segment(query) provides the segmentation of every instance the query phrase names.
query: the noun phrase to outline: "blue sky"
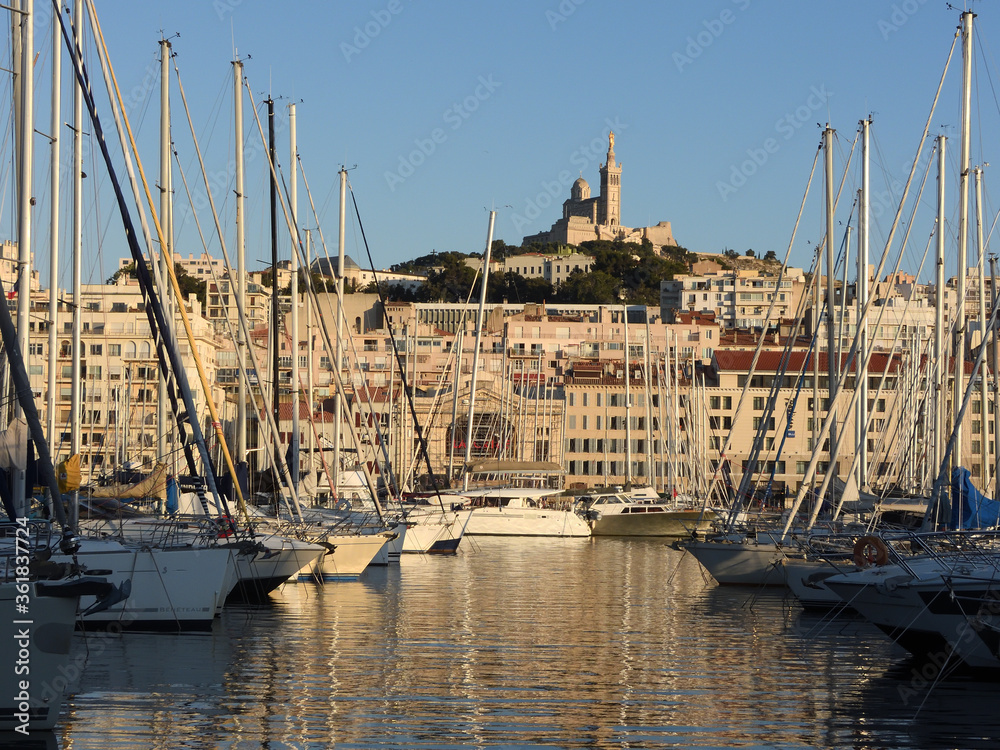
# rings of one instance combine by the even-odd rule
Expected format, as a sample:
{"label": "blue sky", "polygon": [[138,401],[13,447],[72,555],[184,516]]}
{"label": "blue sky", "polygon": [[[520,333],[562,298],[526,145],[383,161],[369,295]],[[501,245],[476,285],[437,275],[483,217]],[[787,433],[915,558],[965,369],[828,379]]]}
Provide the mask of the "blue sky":
{"label": "blue sky", "polygon": [[[175,35],[173,48],[221,210],[228,243],[233,241],[231,59],[236,45],[257,104],[271,91],[283,121],[288,101],[297,101],[299,148],[331,253],[337,238],[336,172],[347,164],[377,268],[438,250],[482,251],[490,206],[499,208],[496,237],[513,244],[557,220],[571,183],[581,172],[596,192],[609,127],[614,127],[622,178],[622,223],[633,227],[671,220],[677,242],[696,251],[772,251],[784,256],[824,123],[837,129],[837,171],[841,172],[861,118],[873,115],[873,187],[884,190],[907,177],[960,14],[937,0],[806,2],[711,0],[706,2],[614,3],[603,0],[508,0],[502,3],[399,0],[267,3],[262,0],[177,0],[167,3],[96,3],[148,170],[155,173],[157,160],[158,38]],[[991,42],[998,24],[993,7],[978,3],[973,163],[995,162],[998,70]],[[87,273],[94,282],[108,277],[126,248],[105,184],[88,197]],[[265,166],[258,156],[248,166],[248,255],[252,269],[268,256]],[[949,165],[957,172],[960,66],[957,50],[930,133],[949,135]],[[47,270],[48,141],[39,135],[36,143],[36,263]],[[808,266],[810,248],[822,237],[822,182],[817,175],[791,257],[793,265]],[[37,128],[47,133],[50,63],[47,28],[36,30]],[[201,181],[174,82],[174,135],[184,173],[194,188]],[[915,220],[909,269],[914,271],[933,219],[933,173],[924,200],[928,209]],[[199,254],[203,250],[189,211],[178,206],[178,252]],[[357,221],[348,219],[347,252],[365,266]],[[859,168],[851,166],[838,219],[846,223]],[[12,231],[9,166],[0,228]],[[891,210],[875,218],[874,248],[888,232]],[[288,169],[287,128],[283,124],[277,146],[282,169]],[[247,144],[259,141],[247,103]],[[60,286],[69,285],[69,265],[60,263]],[[300,188],[300,216],[308,210],[304,188]],[[184,201],[180,177],[174,177],[179,201]],[[991,216],[988,168],[986,214]],[[201,213],[207,233],[212,216]]]}

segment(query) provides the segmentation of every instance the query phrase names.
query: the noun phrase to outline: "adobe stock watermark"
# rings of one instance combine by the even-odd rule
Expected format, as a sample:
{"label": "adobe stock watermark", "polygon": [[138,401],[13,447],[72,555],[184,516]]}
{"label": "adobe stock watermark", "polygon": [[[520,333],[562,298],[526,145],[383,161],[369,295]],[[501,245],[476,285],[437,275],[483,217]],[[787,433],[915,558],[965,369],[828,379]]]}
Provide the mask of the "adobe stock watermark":
{"label": "adobe stock watermark", "polygon": [[[681,72],[703,54],[725,31],[736,20],[737,16],[731,8],[724,8],[716,18],[708,19],[702,22],[703,29],[694,34],[687,37],[684,52],[676,52],[672,55],[672,59],[679,72]],[[732,0],[738,11],[744,11],[751,5],[751,0]]]}
{"label": "adobe stock watermark", "polygon": [[403,11],[403,5],[401,0],[390,0],[383,9],[370,11],[370,20],[366,20],[364,24],[354,27],[351,43],[341,41],[339,48],[348,63],[370,45],[373,39],[379,36],[385,28],[390,25],[394,17]]}
{"label": "adobe stock watermark", "polygon": [[226,15],[230,14],[245,1],[243,0],[213,0],[213,8],[216,12],[218,19],[221,21],[225,19]]}
{"label": "adobe stock watermark", "polygon": [[[397,168],[393,171],[385,171],[384,176],[391,193],[413,175],[417,169],[448,140],[448,132],[442,127],[434,127],[426,137],[414,139],[415,148],[407,154],[399,156]],[[479,108],[484,102],[488,101],[503,83],[493,79],[493,73],[486,76],[478,76],[477,80],[478,84],[472,93],[447,108],[442,114],[442,120],[453,131],[457,131]]]}
{"label": "adobe stock watermark", "polygon": [[909,705],[911,699],[931,689],[937,682],[962,664],[962,659],[956,651],[956,646],[965,643],[970,643],[979,637],[981,632],[990,631],[994,638],[997,631],[997,617],[1000,613],[1000,592],[988,591],[984,594],[976,614],[969,614],[955,629],[954,636],[940,651],[927,654],[920,665],[911,669],[909,682],[896,688],[903,705]]}
{"label": "adobe stock watermark", "polygon": [[914,15],[919,11],[922,6],[926,4],[927,0],[903,0],[903,2],[895,3],[891,6],[891,13],[888,19],[880,19],[877,24],[878,29],[883,39],[887,41],[892,34],[899,31],[910,19]]}
{"label": "adobe stock watermark", "polygon": [[555,9],[548,9],[544,15],[552,30],[556,30],[558,25],[567,21],[586,0],[561,0]]}
{"label": "adobe stock watermark", "polygon": [[[543,210],[559,202],[561,198],[566,196],[567,190],[574,181],[573,171],[562,170],[551,180],[541,181],[541,191],[534,196],[526,199],[523,211],[512,214],[511,218],[516,231],[520,231],[540,217]],[[569,162],[581,172],[602,159],[606,153],[609,133],[614,131],[617,135],[629,128],[617,117],[613,120],[609,118],[605,120],[607,126],[598,137],[579,147],[571,153]]]}
{"label": "adobe stock watermark", "polygon": [[[179,232],[193,216],[193,212],[203,210],[211,206],[204,180],[199,180],[191,189],[190,201],[186,200],[175,201],[174,211],[175,217],[174,224]],[[208,183],[213,193],[213,197],[217,202],[233,184],[236,168],[235,159],[231,156],[224,169],[215,170],[207,173]],[[258,137],[251,137],[244,150],[244,167],[248,168],[263,156],[267,162],[267,145]],[[288,118],[275,116],[275,132],[280,135],[289,127]],[[271,174],[269,166],[265,163],[264,167],[267,174]],[[280,175],[280,163],[276,163],[275,167]],[[252,130],[257,131],[256,126]]]}
{"label": "adobe stock watermark", "polygon": [[804,103],[777,120],[773,130],[782,138],[768,137],[757,147],[746,149],[747,159],[731,165],[728,180],[717,180],[716,186],[721,198],[724,202],[746,184],[747,180],[766,164],[771,157],[780,150],[781,142],[791,139],[804,125],[815,122],[815,112],[823,108],[834,94],[823,83],[820,87],[812,86],[809,94]]}

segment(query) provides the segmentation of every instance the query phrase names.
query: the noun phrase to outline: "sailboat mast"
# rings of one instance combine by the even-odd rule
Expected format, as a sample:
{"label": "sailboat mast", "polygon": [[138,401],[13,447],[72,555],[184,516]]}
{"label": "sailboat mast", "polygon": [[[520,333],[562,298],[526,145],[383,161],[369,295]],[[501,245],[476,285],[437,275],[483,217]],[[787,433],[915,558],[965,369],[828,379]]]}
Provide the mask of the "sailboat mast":
{"label": "sailboat mast", "polygon": [[[962,19],[963,77],[961,137],[959,173],[958,261],[957,296],[955,308],[954,383],[952,409],[956,416],[964,395],[964,367],[966,340],[965,303],[967,280],[969,197],[969,183],[971,119],[971,69],[973,12],[963,12]],[[962,424],[956,421],[954,428],[956,450],[952,455],[952,466],[960,466],[964,457]]]}
{"label": "sailboat mast", "polygon": [[[160,41],[161,65],[160,108],[160,214],[164,243],[161,247],[160,258],[160,278],[163,282],[169,279],[167,264],[173,262],[172,249],[170,245],[171,229],[169,224],[170,148],[169,71],[170,44],[164,38]],[[158,396],[156,409],[157,421],[157,460],[163,460],[167,452],[167,389],[165,379],[161,371],[158,381]],[[171,295],[163,286],[159,291],[167,321],[172,325],[173,321]]]}
{"label": "sailboat mast", "polygon": [[[34,44],[33,27],[34,23],[33,0],[23,0],[22,29],[22,51],[20,69],[22,105],[21,109],[19,141],[20,165],[18,197],[18,224],[19,280],[17,292],[17,344],[23,360],[28,362],[28,339],[32,266],[31,207],[32,199],[34,116]],[[26,501],[26,475],[23,469],[14,472],[14,506],[20,516]],[[24,413],[18,403],[15,408],[15,416],[20,416]]]}
{"label": "sailboat mast", "polygon": [[[272,351],[272,405],[275,423],[280,426],[280,400],[279,337],[280,317],[277,244],[277,188],[274,170],[271,170],[269,178],[270,192],[270,227],[272,286],[270,338]],[[270,97],[266,100],[267,108],[269,158],[272,165],[277,165],[275,145],[274,102]],[[281,448],[279,438],[276,434],[274,447],[275,455],[279,455]]]}
{"label": "sailboat mast", "polygon": [[[834,130],[827,125],[823,133],[825,164],[826,206],[826,238],[827,284],[826,305],[828,382],[827,387],[827,409],[832,425],[836,425],[836,411],[834,403],[834,389],[837,379],[839,362],[836,353],[837,331],[835,321],[835,276],[836,258],[834,238],[834,210],[835,192],[833,169],[833,140]],[[835,426],[830,429],[829,442],[831,453],[828,471],[837,474],[835,447],[837,443]],[[857,375],[861,375],[859,366]]]}
{"label": "sailboat mast", "polygon": [[[346,235],[346,208],[347,172],[343,166],[339,173],[339,209],[338,254],[336,285],[336,337],[334,365],[334,378],[340,378],[342,373],[343,349],[343,307]],[[334,457],[331,475],[334,485],[331,489],[336,497],[341,465],[341,445],[342,411],[346,405],[342,403],[339,388],[334,397]]]}
{"label": "sailboat mast", "polygon": [[[237,275],[235,292],[240,310],[246,310],[245,224],[244,160],[243,107],[242,84],[242,62],[234,59],[234,97],[235,151],[236,229]],[[242,377],[238,377],[237,408],[235,439],[235,461],[237,466],[247,461],[247,385]],[[238,363],[241,368],[245,367],[247,342],[243,330],[243,326],[237,326],[237,338],[236,342]]]}
{"label": "sailboat mast", "polygon": [[[859,363],[867,362],[868,333],[865,313],[870,292],[868,270],[870,230],[870,134],[871,117],[861,120],[862,134],[862,179],[859,221],[856,300],[858,335],[858,352],[855,360]],[[856,381],[856,449],[860,455],[857,464],[857,486],[862,489],[867,483],[868,470],[867,439],[866,429],[868,413],[868,383],[867,372],[862,372],[859,364]]]}
{"label": "sailboat mast", "polygon": [[62,45],[61,30],[58,24],[52,23],[52,80],[50,130],[51,165],[50,188],[51,211],[50,218],[49,320],[48,341],[47,390],[47,436],[51,454],[55,456],[60,442],[56,432],[56,390],[58,302],[59,234],[59,211],[61,103],[61,53]]}
{"label": "sailboat mast", "polygon": [[[1000,345],[997,340],[997,332],[995,328],[991,333],[993,338],[992,365],[994,378],[993,399],[993,412],[994,436],[1000,436],[1000,391]],[[990,281],[991,298],[994,305],[1000,295],[1000,290],[997,285],[998,280],[997,257],[991,254],[990,259]],[[997,463],[994,467],[994,479],[1000,478],[1000,449],[996,451]],[[994,500],[1000,500],[1000,479],[995,481],[993,496]],[[988,417],[984,412],[983,419]]]}
{"label": "sailboat mast", "polygon": [[299,346],[298,313],[299,302],[298,291],[298,239],[299,235],[297,217],[297,174],[296,105],[290,102],[289,107],[290,150],[290,175],[289,198],[291,221],[294,227],[290,267],[291,276],[290,285],[291,309],[290,317],[291,355],[292,432],[290,442],[290,466],[291,478],[297,493],[299,489],[300,466],[299,453],[299,363],[298,352]]}
{"label": "sailboat mast", "polygon": [[625,384],[625,418],[626,466],[625,478],[626,489],[631,489],[632,481],[631,421],[630,366],[628,324],[628,307],[624,300],[624,289],[621,293],[623,300],[624,353],[625,372],[624,370]]}
{"label": "sailboat mast", "polygon": [[946,418],[948,355],[944,342],[945,264],[945,191],[946,169],[946,145],[947,139],[943,134],[937,137],[938,147],[938,160],[937,233],[935,279],[936,298],[935,309],[933,374],[934,380],[934,437],[932,445],[932,463],[928,480],[932,485],[942,462],[947,423]]}
{"label": "sailboat mast", "polygon": [[[314,409],[313,356],[312,319],[312,306],[307,300],[305,305],[306,311],[306,351],[307,373],[307,402],[309,419],[313,422],[315,413]],[[311,230],[305,230],[304,271],[306,275],[307,293],[308,299],[308,290],[311,286]],[[308,458],[307,465],[308,471],[313,472],[316,443],[313,430],[308,430],[306,437],[306,447]]]}
{"label": "sailboat mast", "polygon": [[[74,74],[73,125],[73,214],[72,218],[73,244],[72,282],[73,288],[71,374],[70,449],[71,454],[79,454],[82,441],[80,411],[81,402],[80,371],[80,354],[82,319],[82,233],[83,211],[82,203],[83,151],[82,137],[84,122],[83,117],[83,89]],[[73,13],[74,55],[74,68],[78,63],[77,58],[82,55],[83,0],[75,0]],[[70,505],[70,523],[75,527],[78,517],[78,491],[74,489]],[[118,408],[119,418],[118,423],[122,423],[125,408]]]}
{"label": "sailboat mast", "polygon": [[654,471],[655,461],[655,453],[653,449],[653,430],[652,425],[654,420],[652,406],[652,394],[650,378],[650,359],[651,337],[648,310],[647,308],[645,319],[644,366],[644,390],[646,421],[646,445],[647,467],[647,483],[656,489],[656,475]]}
{"label": "sailboat mast", "polygon": [[471,456],[476,389],[481,340],[484,326],[484,314],[489,273],[489,269],[496,211],[491,209],[489,217],[488,232],[484,255],[480,297],[478,310],[476,335],[474,347],[471,373],[468,417],[465,452],[464,456],[465,466],[463,473],[463,491],[468,490],[469,478],[468,465],[471,460]]}
{"label": "sailboat mast", "polygon": [[462,363],[462,351],[464,331],[464,326],[458,330],[455,342],[457,349],[455,353],[454,377],[452,379],[452,390],[453,388],[451,426],[449,432],[449,449],[448,453],[449,459],[448,478],[450,483],[454,476],[454,463],[455,443],[457,424],[457,413],[459,389],[458,385],[461,379]]}
{"label": "sailboat mast", "polygon": [[[985,347],[987,343],[985,289],[985,253],[983,229],[982,167],[977,167],[974,171],[975,176],[978,273],[978,288],[980,347]],[[989,366],[984,358],[980,372],[979,385],[980,413],[980,453],[982,469],[981,480],[983,490],[988,489],[991,481],[991,468],[989,442],[989,423],[987,417],[989,412],[988,397]]]}

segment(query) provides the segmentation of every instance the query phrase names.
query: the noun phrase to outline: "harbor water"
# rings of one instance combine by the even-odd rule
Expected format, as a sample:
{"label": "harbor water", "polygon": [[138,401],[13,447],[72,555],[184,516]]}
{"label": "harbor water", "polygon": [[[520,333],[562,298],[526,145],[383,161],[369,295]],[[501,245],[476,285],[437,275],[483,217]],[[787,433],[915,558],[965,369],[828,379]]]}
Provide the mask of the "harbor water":
{"label": "harbor water", "polygon": [[659,540],[593,539],[466,539],[456,557],[409,557],[399,566],[369,569],[357,582],[285,585],[264,606],[228,606],[210,635],[76,634],[73,653],[87,657],[79,674],[67,673],[69,698],[51,744],[68,750],[219,748],[235,750],[302,748],[962,748],[995,747],[1000,733],[1000,685],[953,676],[941,681],[934,665],[914,662],[861,619],[807,615],[784,593],[722,588],[706,579],[696,561]]}

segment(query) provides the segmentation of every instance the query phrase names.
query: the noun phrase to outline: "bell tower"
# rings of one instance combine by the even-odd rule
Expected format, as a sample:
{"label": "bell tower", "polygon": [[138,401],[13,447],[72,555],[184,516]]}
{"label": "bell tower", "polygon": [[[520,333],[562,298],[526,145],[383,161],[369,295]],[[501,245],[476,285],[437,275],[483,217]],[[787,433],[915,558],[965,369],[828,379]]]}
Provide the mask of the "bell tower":
{"label": "bell tower", "polygon": [[620,226],[620,187],[621,165],[615,163],[614,144],[615,137],[612,130],[609,134],[609,145],[606,163],[600,166],[600,197],[598,202],[597,223],[603,225]]}

